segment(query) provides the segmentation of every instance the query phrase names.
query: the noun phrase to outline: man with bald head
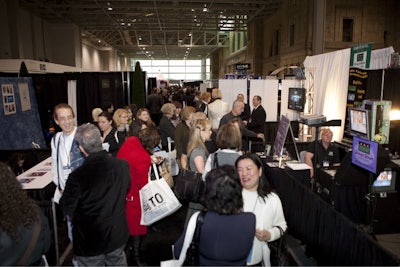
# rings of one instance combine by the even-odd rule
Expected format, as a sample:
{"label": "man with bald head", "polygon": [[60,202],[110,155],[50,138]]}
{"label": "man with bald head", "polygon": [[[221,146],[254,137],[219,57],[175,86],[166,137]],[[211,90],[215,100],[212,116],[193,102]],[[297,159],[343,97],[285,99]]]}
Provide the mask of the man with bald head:
{"label": "man with bald head", "polygon": [[239,100],[243,102],[244,104],[244,110],[240,115],[241,119],[242,119],[244,124],[248,124],[247,123],[249,119],[251,114],[250,109],[250,108],[249,104],[245,103],[244,95],[240,93],[237,96],[237,100]]}
{"label": "man with bald head", "polygon": [[[235,100],[233,103],[231,112],[228,113],[221,118],[219,126],[220,127],[225,124],[229,123],[232,119],[237,118],[239,119],[242,125],[243,132],[242,133],[242,138],[247,137],[258,138],[263,139],[265,134],[261,133],[256,133],[252,131],[247,129],[243,124],[243,122],[240,116],[244,110],[244,104],[243,102],[239,100]],[[248,150],[248,145],[247,141],[243,141],[242,148],[244,151]]]}

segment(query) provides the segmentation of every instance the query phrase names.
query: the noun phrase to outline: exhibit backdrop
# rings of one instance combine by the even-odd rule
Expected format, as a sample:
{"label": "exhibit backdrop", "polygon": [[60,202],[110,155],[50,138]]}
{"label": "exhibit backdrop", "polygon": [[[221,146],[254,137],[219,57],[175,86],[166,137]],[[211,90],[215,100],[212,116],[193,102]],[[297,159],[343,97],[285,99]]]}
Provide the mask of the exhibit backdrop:
{"label": "exhibit backdrop", "polygon": [[0,105],[0,123],[1,127],[0,136],[0,150],[11,150],[41,148],[45,148],[46,147],[40,121],[35,94],[32,83],[32,79],[30,78],[0,78],[1,91],[2,95]]}

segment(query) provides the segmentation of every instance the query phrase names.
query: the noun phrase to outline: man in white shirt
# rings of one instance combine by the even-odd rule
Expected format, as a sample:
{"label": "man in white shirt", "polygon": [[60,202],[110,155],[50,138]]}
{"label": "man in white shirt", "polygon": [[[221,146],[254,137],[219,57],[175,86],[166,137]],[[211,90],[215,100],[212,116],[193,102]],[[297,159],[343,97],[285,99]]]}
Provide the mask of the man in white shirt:
{"label": "man in white shirt", "polygon": [[[83,163],[84,159],[78,144],[74,138],[76,130],[75,117],[72,107],[64,103],[62,103],[55,106],[53,116],[55,123],[61,128],[62,132],[57,133],[53,138],[51,142],[52,156],[52,167],[53,181],[57,187],[54,194],[54,202],[58,204],[65,187],[69,174]],[[72,242],[72,227],[70,222],[68,220],[68,237]],[[73,262],[75,266],[74,259]]]}

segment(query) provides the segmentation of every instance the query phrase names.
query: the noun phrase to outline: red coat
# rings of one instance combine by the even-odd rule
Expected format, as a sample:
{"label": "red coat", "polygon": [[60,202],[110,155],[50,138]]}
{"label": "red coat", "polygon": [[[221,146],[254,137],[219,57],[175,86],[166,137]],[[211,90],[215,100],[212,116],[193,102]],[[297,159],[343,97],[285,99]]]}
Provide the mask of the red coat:
{"label": "red coat", "polygon": [[131,187],[127,195],[126,212],[130,235],[143,235],[147,234],[147,226],[140,225],[141,213],[141,208],[140,204],[139,191],[148,181],[148,172],[151,165],[151,159],[149,154],[145,148],[141,144],[140,140],[136,137],[132,136],[127,138],[122,145],[117,155],[117,157],[128,161],[130,168]]}

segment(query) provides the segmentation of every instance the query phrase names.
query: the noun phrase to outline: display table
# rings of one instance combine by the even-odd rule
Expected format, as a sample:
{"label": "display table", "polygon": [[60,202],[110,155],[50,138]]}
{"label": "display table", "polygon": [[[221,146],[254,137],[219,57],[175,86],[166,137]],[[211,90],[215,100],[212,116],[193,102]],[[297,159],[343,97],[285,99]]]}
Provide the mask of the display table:
{"label": "display table", "polygon": [[59,258],[58,235],[56,213],[56,209],[53,201],[52,200],[56,187],[54,183],[53,183],[51,167],[52,162],[52,158],[48,157],[17,177],[17,179],[30,197],[35,200],[49,220],[50,229],[52,233],[52,245],[49,252],[46,255],[48,261],[50,265],[59,265]]}
{"label": "display table", "polygon": [[28,195],[37,201],[50,200],[54,196],[55,186],[53,182],[51,168],[52,160],[50,156],[48,158],[39,163],[23,173],[18,176],[17,175],[17,179],[20,183],[23,189],[27,190]]}
{"label": "display table", "polygon": [[287,169],[275,168],[270,168],[266,167],[266,175],[273,188],[278,194],[281,199],[286,220],[288,224],[288,231],[294,237],[300,240],[306,246],[308,254],[318,261],[319,265],[363,266],[378,265],[382,266],[385,265],[399,265],[400,259],[388,252],[382,247],[368,234],[361,230],[359,226],[337,211],[330,205],[323,200],[315,193],[310,190],[310,187],[304,186],[295,176],[300,173],[294,173],[290,174]]}

